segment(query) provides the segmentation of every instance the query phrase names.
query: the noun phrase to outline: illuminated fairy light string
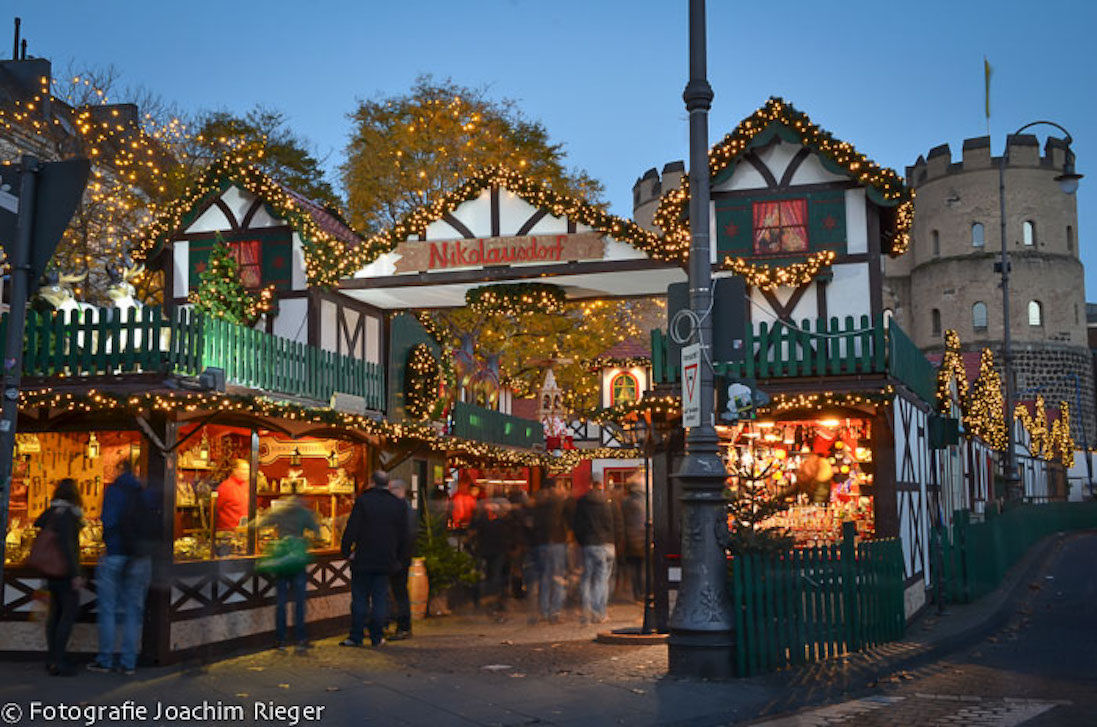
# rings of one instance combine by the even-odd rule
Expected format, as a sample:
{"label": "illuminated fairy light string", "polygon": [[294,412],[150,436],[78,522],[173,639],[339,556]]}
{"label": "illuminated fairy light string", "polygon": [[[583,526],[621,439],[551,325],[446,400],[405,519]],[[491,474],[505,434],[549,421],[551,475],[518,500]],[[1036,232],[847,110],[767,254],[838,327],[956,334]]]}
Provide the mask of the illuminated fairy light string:
{"label": "illuminated fairy light string", "polygon": [[476,287],[466,292],[466,304],[471,310],[484,315],[504,315],[512,317],[519,317],[530,314],[555,314],[565,312],[566,296],[562,288],[556,285],[540,283],[519,283]]}
{"label": "illuminated fairy light string", "polygon": [[[804,146],[818,153],[861,183],[871,188],[886,203],[894,206],[889,212],[894,215],[894,222],[885,228],[885,241],[890,254],[896,256],[904,254],[910,243],[914,211],[914,193],[893,170],[879,165],[859,152],[850,144],[837,139],[813,123],[807,115],[777,97],[771,97],[764,105],[737,125],[735,129],[709,150],[709,170],[712,177],[726,169],[750,148],[755,138],[773,123],[780,123],[795,134]],[[654,222],[663,232],[664,258],[683,262],[688,259],[690,243],[688,219],[689,191],[688,176],[683,176],[680,186],[663,194],[653,218]]]}
{"label": "illuminated fairy light string", "polygon": [[762,263],[754,263],[740,257],[727,257],[723,266],[744,279],[748,285],[763,290],[770,290],[783,286],[797,287],[811,282],[823,270],[827,268],[834,262],[836,255],[835,251],[828,250],[810,254],[804,261],[782,266],[772,266]]}
{"label": "illuminated fairy light string", "polygon": [[405,410],[412,419],[427,419],[434,409],[437,402],[442,373],[441,368],[429,345],[421,343],[416,345],[410,350],[405,376]]}
{"label": "illuminated fairy light string", "polygon": [[1070,404],[1061,400],[1059,417],[1049,425],[1049,419],[1044,397],[1041,395],[1036,398],[1033,415],[1024,403],[1017,403],[1013,416],[1022,423],[1030,438],[1028,447],[1030,454],[1048,461],[1058,458],[1067,469],[1074,465],[1075,442],[1071,433],[1070,420]]}

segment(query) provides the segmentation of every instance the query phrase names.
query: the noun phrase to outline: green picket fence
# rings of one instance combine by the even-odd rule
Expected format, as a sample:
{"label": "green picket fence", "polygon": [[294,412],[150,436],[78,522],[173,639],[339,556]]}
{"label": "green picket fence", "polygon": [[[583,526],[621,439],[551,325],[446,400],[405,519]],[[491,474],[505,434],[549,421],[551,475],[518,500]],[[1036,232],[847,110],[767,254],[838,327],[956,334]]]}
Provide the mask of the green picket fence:
{"label": "green picket fence", "polygon": [[736,674],[749,676],[790,666],[795,666],[861,650],[903,637],[905,623],[901,542],[893,539],[855,543],[853,529],[847,529],[841,545],[792,550],[770,554],[743,554],[732,558],[730,586],[736,633]]}
{"label": "green picket fence", "polygon": [[[933,402],[935,394],[935,369],[892,319],[886,324],[880,319],[872,320],[865,314],[856,319],[852,316],[802,320],[797,326],[781,321],[759,323],[756,330],[750,329],[745,332],[744,349],[748,352],[743,361],[714,363],[716,374],[738,379],[761,379],[889,373],[925,400]],[[680,360],[672,355],[668,336],[658,329],[651,332],[653,376],[657,383],[674,383],[680,379]]]}
{"label": "green picket fence", "polygon": [[1011,567],[1037,542],[1053,533],[1097,528],[1097,502],[1055,502],[1042,504],[1014,506],[1002,512],[988,508],[984,521],[972,523],[969,510],[955,510],[951,532],[931,531],[932,564],[937,566],[942,594],[947,601],[958,603],[973,602],[998,587]]}
{"label": "green picket fence", "polygon": [[[172,317],[165,316],[159,307],[145,307],[124,320],[112,309],[100,309],[94,315],[78,311],[41,313],[29,310],[25,328],[24,375],[38,377],[81,377],[143,373],[196,375],[209,366],[223,369],[229,384],[327,402],[336,391],[364,398],[369,409],[384,409],[384,378],[381,366],[181,309]],[[6,316],[0,323],[0,337],[7,326]]]}

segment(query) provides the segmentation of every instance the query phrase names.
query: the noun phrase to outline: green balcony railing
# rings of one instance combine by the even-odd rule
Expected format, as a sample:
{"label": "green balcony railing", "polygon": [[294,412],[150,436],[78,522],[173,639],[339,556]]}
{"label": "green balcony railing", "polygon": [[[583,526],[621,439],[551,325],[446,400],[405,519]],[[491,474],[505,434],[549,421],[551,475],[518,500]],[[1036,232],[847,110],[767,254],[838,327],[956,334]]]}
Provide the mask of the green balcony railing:
{"label": "green balcony railing", "polygon": [[[157,307],[146,307],[124,319],[112,309],[41,313],[29,311],[25,330],[24,375],[35,377],[83,377],[145,373],[194,375],[209,367],[223,368],[228,384],[326,402],[336,391],[364,398],[368,409],[384,409],[384,381],[381,366],[182,309],[169,318]],[[0,337],[6,325],[6,317],[0,324]]]}
{"label": "green balcony railing", "polygon": [[[935,373],[932,366],[893,320],[888,323],[862,315],[858,321],[853,317],[804,320],[797,326],[780,321],[758,324],[757,330],[748,330],[743,343],[746,354],[743,361],[714,363],[716,374],[741,379],[764,379],[872,374],[889,374],[927,401],[932,401],[935,389]],[[656,383],[672,383],[680,380],[680,357],[671,358],[671,349],[666,334],[657,329],[652,332],[652,362]]]}
{"label": "green balcony railing", "polygon": [[538,444],[543,446],[546,442],[542,423],[459,401],[454,406],[451,416],[451,434],[458,437],[491,443],[524,448],[528,449]]}

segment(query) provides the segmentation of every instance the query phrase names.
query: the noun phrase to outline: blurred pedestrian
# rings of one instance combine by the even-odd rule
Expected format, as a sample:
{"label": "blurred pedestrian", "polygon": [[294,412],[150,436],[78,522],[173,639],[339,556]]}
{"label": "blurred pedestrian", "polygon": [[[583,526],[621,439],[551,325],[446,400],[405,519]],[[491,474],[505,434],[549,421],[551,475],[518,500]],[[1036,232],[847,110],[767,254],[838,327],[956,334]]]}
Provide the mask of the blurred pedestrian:
{"label": "blurred pedestrian", "polygon": [[[306,630],[306,596],[308,559],[300,559],[275,573],[276,598],[275,624],[276,628],[276,648],[283,651],[286,647],[287,627],[287,609],[289,593],[293,591],[294,603],[294,622],[295,638],[299,652],[308,649]],[[272,505],[270,509],[257,523],[257,527],[274,527],[283,547],[291,547],[307,553],[306,531],[319,533],[319,525],[314,512],[297,497],[295,485],[293,495]]]}
{"label": "blurred pedestrian", "polygon": [[482,563],[484,576],[478,588],[477,600],[479,603],[483,595],[495,596],[493,609],[498,612],[506,611],[506,598],[508,586],[508,567],[512,523],[508,516],[509,505],[505,500],[501,503],[493,498],[481,503],[473,520],[472,526],[475,542],[475,553]]}
{"label": "blurred pedestrian", "polygon": [[547,478],[537,496],[532,512],[532,541],[535,547],[538,588],[538,601],[540,616],[552,623],[559,623],[566,592],[567,581],[568,499],[563,488],[554,478]]}
{"label": "blurred pedestrian", "polygon": [[365,491],[356,499],[341,541],[341,553],[351,560],[351,629],[348,638],[341,642],[342,646],[355,647],[362,645],[367,624],[372,645],[379,646],[384,642],[383,636],[387,607],[390,576],[401,569],[401,558],[407,547],[408,534],[407,505],[387,489],[387,476],[374,476],[375,486]]}
{"label": "blurred pedestrian", "polygon": [[581,585],[582,622],[604,623],[607,618],[606,610],[609,593],[609,586],[615,559],[616,527],[613,508],[607,497],[601,480],[593,479],[591,489],[578,500],[575,507],[574,524],[575,537],[582,549],[583,559],[583,569]]}
{"label": "blurred pedestrian", "polygon": [[[158,537],[158,503],[135,474],[130,460],[127,456],[119,463],[119,475],[104,491],[101,517],[103,540],[106,549],[96,570],[97,619],[98,623],[98,655],[87,667],[90,671],[105,672],[114,669],[125,675],[133,675],[135,671],[146,596],[151,579],[151,555]],[[115,652],[119,620],[122,626],[120,650]]]}
{"label": "blurred pedestrian", "polygon": [[408,585],[409,574],[418,528],[418,516],[407,499],[408,487],[404,480],[396,479],[389,484],[389,490],[398,498],[404,502],[406,510],[407,536],[404,547],[400,554],[400,569],[390,576],[390,585],[395,606],[395,615],[396,629],[390,639],[395,641],[411,638],[411,609]]}
{"label": "blurred pedestrian", "polygon": [[647,536],[645,498],[643,485],[640,475],[636,473],[629,477],[626,483],[628,493],[625,497],[622,506],[623,522],[624,526],[625,568],[630,583],[633,600],[642,601],[645,597],[645,586],[643,573]]}
{"label": "blurred pedestrian", "polygon": [[41,529],[49,528],[55,534],[58,549],[63,557],[66,568],[64,574],[46,579],[50,599],[49,610],[46,625],[47,655],[46,667],[49,674],[55,676],[72,676],[76,673],[68,657],[67,648],[79,607],[78,593],[84,582],[79,565],[79,533],[83,523],[82,503],[76,483],[71,477],[60,480],[55,488],[49,507],[34,521],[34,526]]}

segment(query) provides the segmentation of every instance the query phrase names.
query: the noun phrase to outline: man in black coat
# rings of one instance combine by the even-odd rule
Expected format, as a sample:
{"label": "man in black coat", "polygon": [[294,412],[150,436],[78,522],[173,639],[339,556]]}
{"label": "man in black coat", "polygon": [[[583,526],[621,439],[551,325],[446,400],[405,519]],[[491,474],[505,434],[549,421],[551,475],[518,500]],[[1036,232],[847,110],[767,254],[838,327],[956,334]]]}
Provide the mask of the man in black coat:
{"label": "man in black coat", "polygon": [[582,622],[592,621],[596,623],[605,623],[610,581],[613,569],[618,530],[621,526],[615,515],[613,504],[607,499],[602,480],[594,479],[591,484],[591,489],[579,499],[575,506],[574,521],[574,531],[576,539],[582,548],[583,558],[583,572],[581,584]]}
{"label": "man in black coat", "polygon": [[389,490],[404,502],[406,510],[408,537],[404,547],[400,554],[400,570],[390,576],[390,581],[395,609],[396,632],[389,638],[393,641],[411,638],[411,611],[408,584],[409,572],[418,530],[418,514],[410,505],[407,498],[407,485],[403,480],[397,479],[390,483]]}
{"label": "man in black coat", "polygon": [[390,575],[400,570],[402,554],[406,553],[409,535],[406,503],[387,489],[388,477],[379,471],[372,477],[375,486],[365,491],[356,499],[342,537],[341,548],[343,555],[351,560],[352,623],[349,637],[340,644],[347,646],[362,646],[367,618],[371,643],[376,647],[383,642],[383,632],[386,616]]}

